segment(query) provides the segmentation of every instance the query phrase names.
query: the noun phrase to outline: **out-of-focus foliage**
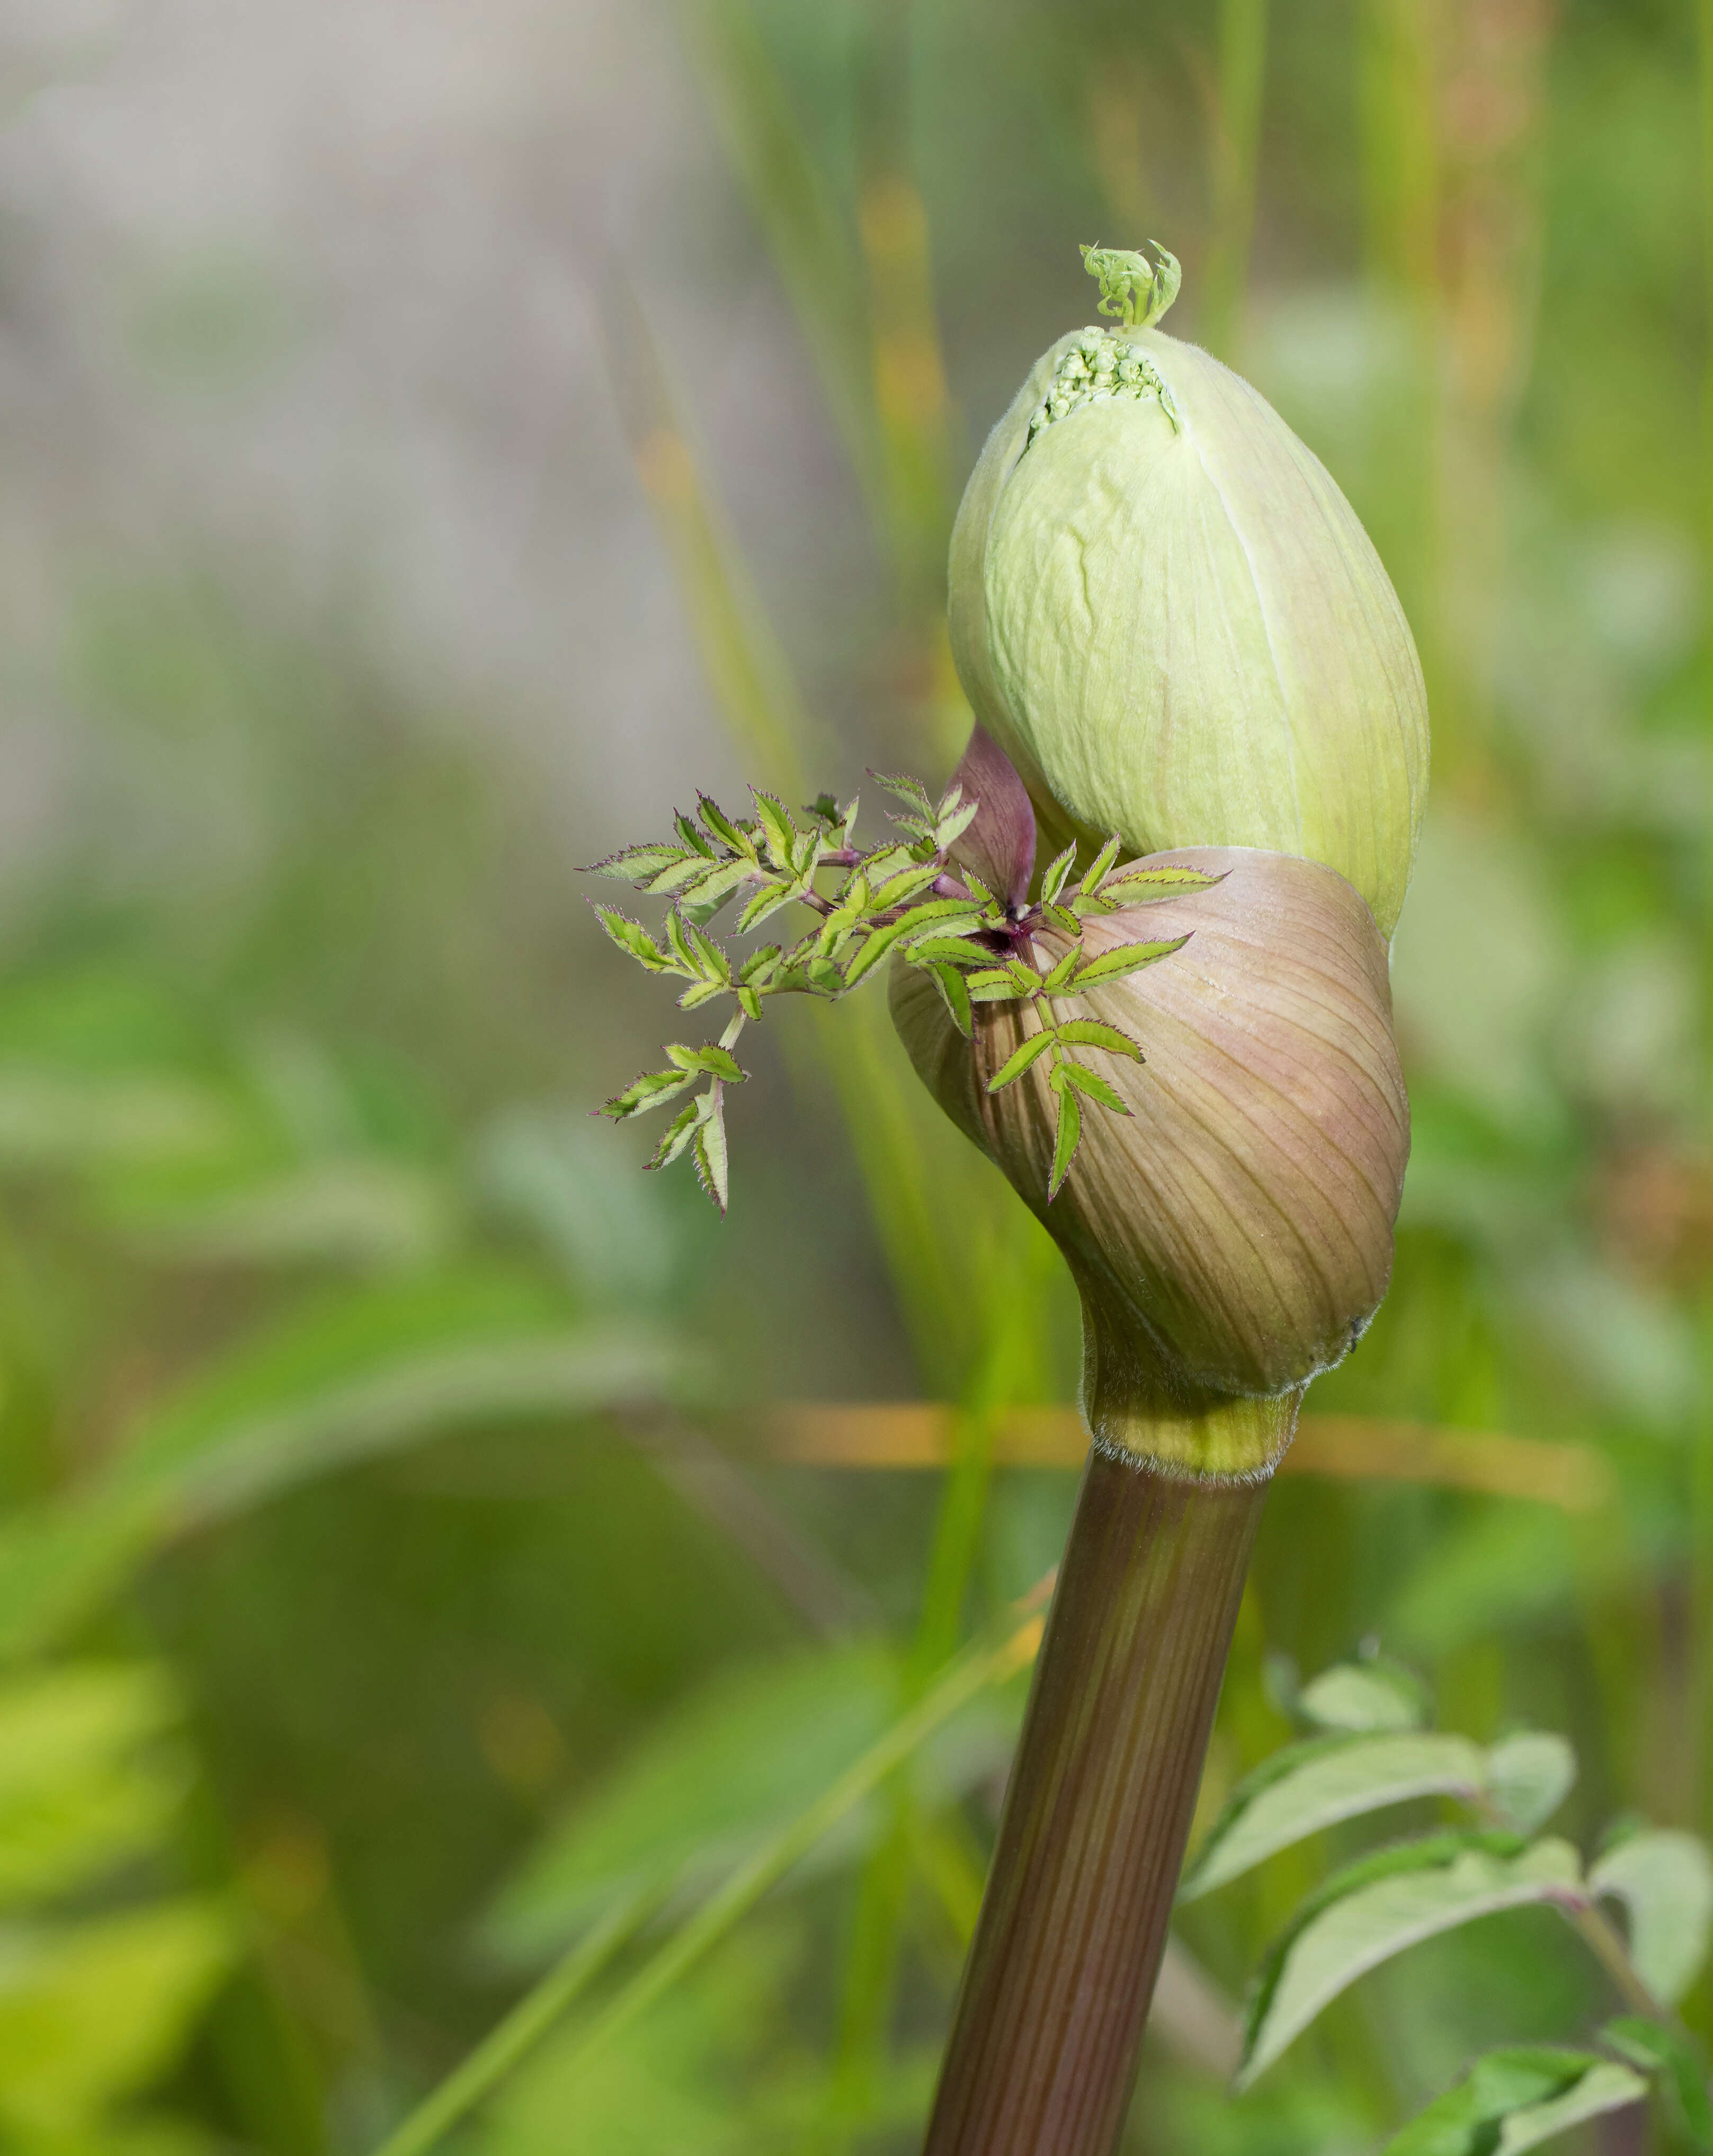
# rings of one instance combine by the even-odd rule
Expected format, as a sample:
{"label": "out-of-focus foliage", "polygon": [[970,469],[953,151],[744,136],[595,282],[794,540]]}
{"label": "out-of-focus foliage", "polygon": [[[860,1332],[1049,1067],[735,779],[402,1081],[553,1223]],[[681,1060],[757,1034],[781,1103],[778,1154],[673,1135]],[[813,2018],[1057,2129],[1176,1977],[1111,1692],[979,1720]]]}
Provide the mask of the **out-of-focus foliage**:
{"label": "out-of-focus foliage", "polygon": [[[1393,972],[1416,1127],[1392,1296],[1313,1409],[1590,1446],[1617,1493],[1599,1512],[1387,1478],[1287,1480],[1271,1497],[1202,1799],[1274,1853],[1182,1908],[1131,2128],[1137,2156],[1355,2156],[1405,2127],[1478,2136],[1509,2109],[1592,2104],[1623,2071],[1695,2086],[1546,1908],[1514,1907],[1374,1965],[1237,2098],[1238,1986],[1318,1880],[1367,1845],[1338,1774],[1258,1798],[1249,1779],[1304,1722],[1433,1826],[1459,1789],[1582,1851],[1614,1816],[1658,1821],[1595,1856],[1608,1912],[1663,1990],[1687,1979],[1695,1899],[1680,1837],[1713,1830],[1713,1134],[1709,1132],[1709,306],[1695,20],[1641,1],[1357,0],[1351,8],[739,0],[126,11],[92,2],[5,17],[0,621],[0,2136],[34,2156],[369,2151],[530,1999],[562,2005],[454,2129],[473,2151],[907,2151],[973,1917],[1028,1636],[1005,1612],[1057,1555],[1071,1478],[987,1466],[997,1417],[1074,1391],[1074,1310],[1042,1236],[916,1091],[878,1009],[786,1013],[731,1107],[746,1174],[726,1223],[587,1111],[656,1055],[661,1014],[600,935],[572,868],[748,778],[797,804],[876,765],[945,784],[967,730],[941,629],[945,535],[972,453],[1040,349],[1090,313],[1077,244],[1163,239],[1185,265],[1172,325],[1239,364],[1328,464],[1377,539],[1422,646],[1436,728],[1433,798]],[[770,1402],[910,1398],[956,1404],[947,1476],[770,1466],[761,1436]],[[1713,2039],[1705,1975],[1679,2005],[1692,2039]]]}

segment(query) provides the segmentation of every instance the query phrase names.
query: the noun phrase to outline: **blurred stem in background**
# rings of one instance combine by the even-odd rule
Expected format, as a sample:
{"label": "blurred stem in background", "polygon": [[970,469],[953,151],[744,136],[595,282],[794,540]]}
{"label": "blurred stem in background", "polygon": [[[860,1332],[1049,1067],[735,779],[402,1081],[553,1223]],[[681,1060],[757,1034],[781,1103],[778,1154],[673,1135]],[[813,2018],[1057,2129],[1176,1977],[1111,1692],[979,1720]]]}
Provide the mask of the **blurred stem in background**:
{"label": "blurred stem in background", "polygon": [[1207,347],[1233,367],[1240,367],[1244,298],[1255,215],[1258,160],[1268,31],[1268,0],[1220,0],[1217,96],[1211,139],[1213,223],[1201,318]]}
{"label": "blurred stem in background", "polygon": [[1395,324],[1400,343],[1387,516],[1379,542],[1418,640],[1433,716],[1435,770],[1458,761],[1457,723],[1446,696],[1438,582],[1441,544],[1441,392],[1439,373],[1439,183],[1433,9],[1426,0],[1362,0],[1357,51],[1364,251],[1370,290],[1382,334]]}

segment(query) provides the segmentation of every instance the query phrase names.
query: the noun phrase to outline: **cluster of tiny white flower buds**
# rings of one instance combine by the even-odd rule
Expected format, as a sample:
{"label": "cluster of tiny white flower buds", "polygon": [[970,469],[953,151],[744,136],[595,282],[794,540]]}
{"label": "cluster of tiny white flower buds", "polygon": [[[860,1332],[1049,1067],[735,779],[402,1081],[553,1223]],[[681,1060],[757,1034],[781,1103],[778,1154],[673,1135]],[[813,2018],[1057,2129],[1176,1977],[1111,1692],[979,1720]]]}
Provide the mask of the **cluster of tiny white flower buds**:
{"label": "cluster of tiny white flower buds", "polygon": [[1091,326],[1061,356],[1055,368],[1054,384],[1031,418],[1028,444],[1044,429],[1089,403],[1112,398],[1155,396],[1176,425],[1176,413],[1163,382],[1142,353],[1110,331]]}

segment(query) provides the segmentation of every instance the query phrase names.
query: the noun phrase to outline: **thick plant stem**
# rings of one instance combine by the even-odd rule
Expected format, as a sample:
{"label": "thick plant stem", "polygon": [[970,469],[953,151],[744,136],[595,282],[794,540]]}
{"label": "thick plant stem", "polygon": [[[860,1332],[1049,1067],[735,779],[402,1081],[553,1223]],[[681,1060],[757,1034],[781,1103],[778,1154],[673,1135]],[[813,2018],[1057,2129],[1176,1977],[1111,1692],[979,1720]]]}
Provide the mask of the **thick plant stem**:
{"label": "thick plant stem", "polygon": [[1208,1737],[1267,1482],[1222,1482],[1168,1474],[1140,1459],[1096,1449],[1090,1456],[1051,1612],[926,2144],[925,2156],[1111,2156],[1123,2129],[1146,2015],[1162,1956]]}

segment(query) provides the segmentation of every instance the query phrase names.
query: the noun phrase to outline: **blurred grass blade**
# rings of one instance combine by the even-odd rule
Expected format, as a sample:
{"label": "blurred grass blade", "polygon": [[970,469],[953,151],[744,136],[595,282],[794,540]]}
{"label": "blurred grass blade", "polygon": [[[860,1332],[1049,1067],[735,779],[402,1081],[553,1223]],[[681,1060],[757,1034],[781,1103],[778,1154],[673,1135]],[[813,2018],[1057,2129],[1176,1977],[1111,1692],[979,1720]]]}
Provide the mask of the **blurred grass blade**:
{"label": "blurred grass blade", "polygon": [[[1597,1512],[1615,1501],[1616,1481],[1604,1457],[1591,1447],[1372,1417],[1305,1414],[1277,1472],[1351,1480],[1393,1480],[1532,1500],[1573,1513]],[[772,1456],[803,1466],[896,1470],[943,1468],[951,1458],[954,1412],[941,1403],[790,1403],[776,1409],[767,1427]],[[1079,1412],[1068,1405],[1008,1408],[998,1417],[994,1438],[994,1464],[1011,1467],[1078,1467],[1085,1457],[1090,1439]]]}
{"label": "blurred grass blade", "polygon": [[504,1273],[476,1270],[341,1292],[321,1306],[261,1331],[156,1410],[91,1487],[0,1520],[0,1654],[18,1654],[42,1645],[97,1605],[165,1537],[250,1506],[300,1481],[493,1419],[569,1414],[661,1398],[685,1373],[683,1354],[658,1328],[604,1320],[566,1322],[559,1298],[546,1287]]}
{"label": "blurred grass blade", "polygon": [[746,0],[685,0],[680,13],[721,135],[767,241],[776,269],[816,368],[828,409],[878,529],[884,528],[885,512],[867,351],[869,326],[862,269],[848,219],[824,181],[824,163],[813,153]]}
{"label": "blurred grass blade", "polygon": [[[695,1965],[867,1796],[981,1691],[1028,1667],[1039,1649],[1044,1620],[1014,1610],[1009,1612],[996,1640],[990,1635],[962,1652],[921,1697],[815,1799],[729,1875],[724,1884],[658,1948],[588,2024],[562,2069],[591,2055],[641,2014]],[[376,2156],[420,2156],[494,2088],[571,2000],[572,1990],[563,1964],[542,1981],[449,2080],[386,2139]],[[551,1995],[551,2013],[539,2003],[544,1994]]]}
{"label": "blurred grass blade", "polygon": [[1269,0],[1221,0],[1218,20],[1218,94],[1213,129],[1213,239],[1204,274],[1203,340],[1214,355],[1233,366],[1239,365],[1243,303],[1254,218],[1259,145],[1268,33]]}

